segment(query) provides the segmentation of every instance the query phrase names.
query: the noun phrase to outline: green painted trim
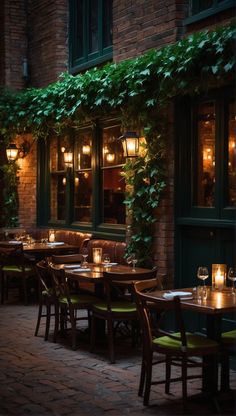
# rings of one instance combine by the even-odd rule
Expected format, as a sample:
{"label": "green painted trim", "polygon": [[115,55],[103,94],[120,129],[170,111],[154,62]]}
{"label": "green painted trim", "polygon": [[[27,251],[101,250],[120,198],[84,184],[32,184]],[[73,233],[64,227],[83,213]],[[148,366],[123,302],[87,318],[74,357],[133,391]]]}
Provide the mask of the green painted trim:
{"label": "green painted trim", "polygon": [[235,0],[229,0],[222,4],[216,4],[209,8],[209,9],[199,12],[198,13],[199,6],[195,6],[192,15],[183,20],[183,24],[186,25],[186,26],[199,21],[202,20],[207,19],[207,18],[222,12],[223,11],[236,7],[235,2]]}

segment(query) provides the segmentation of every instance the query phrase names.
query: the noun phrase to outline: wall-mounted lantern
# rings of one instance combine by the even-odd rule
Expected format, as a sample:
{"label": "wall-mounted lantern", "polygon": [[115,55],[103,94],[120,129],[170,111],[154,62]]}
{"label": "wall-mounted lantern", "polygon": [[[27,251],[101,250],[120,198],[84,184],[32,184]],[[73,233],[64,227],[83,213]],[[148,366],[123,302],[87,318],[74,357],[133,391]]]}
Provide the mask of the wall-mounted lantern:
{"label": "wall-mounted lantern", "polygon": [[19,158],[23,158],[28,154],[33,143],[31,145],[28,141],[24,141],[18,148],[15,143],[10,143],[6,149],[6,152],[7,158],[9,162],[17,160]]}
{"label": "wall-mounted lantern", "polygon": [[73,161],[73,152],[70,150],[65,150],[64,153],[64,162],[66,167],[72,167]]}
{"label": "wall-mounted lantern", "polygon": [[126,132],[117,140],[121,140],[122,142],[124,152],[124,156],[128,158],[133,157],[138,157],[139,155],[139,137],[136,132],[128,131],[130,132]]}

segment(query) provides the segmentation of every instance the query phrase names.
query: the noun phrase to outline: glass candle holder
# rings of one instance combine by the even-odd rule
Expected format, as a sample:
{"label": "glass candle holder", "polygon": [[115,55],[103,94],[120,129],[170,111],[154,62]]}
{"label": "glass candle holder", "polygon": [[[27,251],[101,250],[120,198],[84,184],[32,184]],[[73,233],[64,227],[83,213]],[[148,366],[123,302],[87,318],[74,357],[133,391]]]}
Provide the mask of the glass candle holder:
{"label": "glass candle holder", "polygon": [[218,290],[222,290],[226,285],[226,272],[227,268],[226,264],[212,264],[212,288]]}
{"label": "glass candle holder", "polygon": [[54,241],[55,243],[55,231],[53,230],[49,230],[49,239],[48,237],[49,242],[53,243]]}
{"label": "glass candle holder", "polygon": [[93,263],[98,264],[100,264],[102,261],[102,248],[93,248]]}

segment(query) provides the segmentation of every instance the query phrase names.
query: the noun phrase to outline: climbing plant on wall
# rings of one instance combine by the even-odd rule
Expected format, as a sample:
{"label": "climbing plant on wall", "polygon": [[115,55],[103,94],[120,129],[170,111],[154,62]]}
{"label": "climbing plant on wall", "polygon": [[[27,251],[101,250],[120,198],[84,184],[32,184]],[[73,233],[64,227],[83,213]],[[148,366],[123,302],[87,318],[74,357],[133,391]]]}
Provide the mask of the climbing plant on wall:
{"label": "climbing plant on wall", "polygon": [[[167,46],[159,50],[151,50],[143,55],[136,58],[117,63],[110,63],[101,68],[94,68],[76,76],[63,74],[58,81],[42,89],[33,88],[15,93],[8,90],[2,91],[0,95],[0,133],[7,144],[11,135],[31,132],[35,138],[46,137],[52,132],[61,132],[68,127],[76,128],[83,123],[112,114],[119,114],[123,128],[130,128],[130,125],[148,126],[147,132],[147,153],[132,163],[128,161],[125,167],[124,172],[127,182],[135,191],[127,195],[126,204],[128,209],[132,211],[132,230],[131,249],[143,253],[148,257],[150,250],[150,239],[146,233],[145,221],[149,228],[154,220],[152,212],[158,205],[161,192],[164,187],[163,171],[165,134],[157,130],[158,120],[159,110],[169,103],[177,95],[195,95],[212,88],[231,83],[234,79],[235,67],[235,39],[236,35],[235,26],[232,24],[227,26],[195,33],[172,45]],[[150,120],[157,119],[157,125],[150,125]]]}

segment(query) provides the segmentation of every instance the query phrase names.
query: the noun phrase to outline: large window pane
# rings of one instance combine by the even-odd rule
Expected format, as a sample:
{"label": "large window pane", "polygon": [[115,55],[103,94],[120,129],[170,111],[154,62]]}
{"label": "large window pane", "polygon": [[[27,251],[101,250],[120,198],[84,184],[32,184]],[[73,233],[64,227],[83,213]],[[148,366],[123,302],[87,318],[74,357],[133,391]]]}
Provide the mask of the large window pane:
{"label": "large window pane", "polygon": [[195,181],[195,205],[203,207],[213,207],[215,204],[215,110],[214,103],[205,103],[198,108],[198,144],[197,155],[198,159],[197,168],[197,184]]}
{"label": "large window pane", "polygon": [[80,131],[77,135],[75,142],[74,153],[74,164],[75,168],[74,181],[74,221],[88,222],[92,222],[92,175],[91,166],[92,144],[92,134],[91,129],[85,129]]}
{"label": "large window pane", "polygon": [[229,109],[228,132],[228,192],[227,205],[236,207],[236,119],[235,106],[235,102],[232,101],[229,105]]}
{"label": "large window pane", "polygon": [[125,161],[123,153],[123,148],[121,142],[116,139],[121,136],[120,127],[119,126],[104,128],[103,131],[103,144],[102,148],[103,178],[103,223],[125,224],[125,206],[123,203],[125,196],[125,182],[121,175],[122,165]]}
{"label": "large window pane", "polygon": [[66,176],[60,175],[52,175],[51,182],[50,197],[51,195],[50,214],[50,221],[55,222],[61,220],[65,220],[66,210]]}
{"label": "large window pane", "polygon": [[78,58],[82,58],[84,55],[84,23],[83,19],[84,15],[84,2],[83,0],[79,0],[77,3],[77,12],[76,16],[77,20],[75,38],[75,56]]}
{"label": "large window pane", "polygon": [[112,18],[112,1],[110,0],[104,0],[103,15],[103,47],[106,47],[111,45],[112,43],[112,24],[111,26]]}
{"label": "large window pane", "polygon": [[89,3],[89,49],[89,53],[96,52],[98,49],[98,0],[90,0]]}
{"label": "large window pane", "polygon": [[92,176],[91,172],[81,171],[76,173],[75,177],[74,190],[74,221],[91,222],[92,218]]}

